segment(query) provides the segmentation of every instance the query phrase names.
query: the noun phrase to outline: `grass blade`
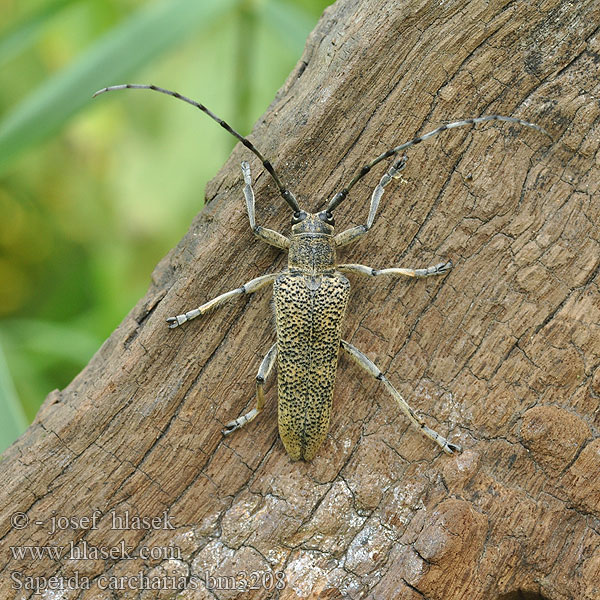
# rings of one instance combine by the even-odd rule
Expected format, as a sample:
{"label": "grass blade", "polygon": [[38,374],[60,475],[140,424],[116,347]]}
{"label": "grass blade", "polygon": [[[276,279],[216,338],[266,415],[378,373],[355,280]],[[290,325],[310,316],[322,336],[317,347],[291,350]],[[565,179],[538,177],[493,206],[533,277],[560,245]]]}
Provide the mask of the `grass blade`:
{"label": "grass blade", "polygon": [[1,66],[16,56],[30,45],[36,41],[39,35],[44,29],[48,21],[63,9],[82,0],[56,0],[56,1],[41,7],[38,11],[12,27],[7,31],[3,31],[0,38],[0,66]]}
{"label": "grass blade", "polygon": [[14,440],[16,436],[21,434],[27,427],[28,423],[11,378],[2,347],[0,344],[0,413],[4,416],[0,421],[0,452],[4,451]]}
{"label": "grass blade", "polygon": [[314,25],[315,19],[300,7],[290,4],[284,0],[272,0],[267,6],[264,11],[264,18],[266,23],[279,35],[281,39],[293,53],[300,57],[306,42],[307,37]]}
{"label": "grass blade", "polygon": [[190,33],[208,25],[236,4],[236,0],[164,0],[137,13],[127,21],[110,31],[79,59],[43,84],[13,110],[0,125],[0,174],[20,154],[56,131],[78,110],[91,103],[91,96],[99,88],[119,82],[171,46],[182,41]]}

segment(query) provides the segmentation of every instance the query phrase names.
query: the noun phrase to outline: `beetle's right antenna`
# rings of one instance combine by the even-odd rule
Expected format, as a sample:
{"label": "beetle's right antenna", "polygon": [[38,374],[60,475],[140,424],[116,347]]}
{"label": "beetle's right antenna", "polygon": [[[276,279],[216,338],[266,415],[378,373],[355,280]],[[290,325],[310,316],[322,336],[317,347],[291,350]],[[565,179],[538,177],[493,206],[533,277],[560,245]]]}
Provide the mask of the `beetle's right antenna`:
{"label": "beetle's right antenna", "polygon": [[272,165],[252,143],[235,130],[226,122],[220,118],[202,104],[180,94],[154,85],[136,84],[124,84],[106,87],[94,93],[93,97],[106,92],[125,89],[146,89],[151,90],[174,97],[198,108],[210,117],[237,139],[258,157],[267,171],[271,176],[277,185],[281,195],[291,208],[296,212],[300,211],[299,205],[291,191],[284,186],[275,171]]}

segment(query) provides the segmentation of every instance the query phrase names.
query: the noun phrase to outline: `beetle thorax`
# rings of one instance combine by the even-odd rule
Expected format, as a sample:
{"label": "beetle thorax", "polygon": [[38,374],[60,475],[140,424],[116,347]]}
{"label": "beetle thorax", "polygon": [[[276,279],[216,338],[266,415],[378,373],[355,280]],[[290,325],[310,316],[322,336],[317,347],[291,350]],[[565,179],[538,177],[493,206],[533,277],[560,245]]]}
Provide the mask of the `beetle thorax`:
{"label": "beetle thorax", "polygon": [[291,271],[299,271],[313,275],[322,273],[331,272],[335,269],[335,244],[333,236],[334,227],[322,220],[318,214],[312,214],[308,213],[303,220],[293,225],[288,258],[288,266]]}

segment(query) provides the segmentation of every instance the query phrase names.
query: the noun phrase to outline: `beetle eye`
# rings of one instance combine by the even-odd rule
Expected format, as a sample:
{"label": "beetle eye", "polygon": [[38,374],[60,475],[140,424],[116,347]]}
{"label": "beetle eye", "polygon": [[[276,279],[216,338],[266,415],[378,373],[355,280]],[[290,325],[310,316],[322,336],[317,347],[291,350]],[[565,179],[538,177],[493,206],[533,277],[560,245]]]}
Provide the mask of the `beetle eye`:
{"label": "beetle eye", "polygon": [[305,211],[298,211],[293,214],[292,219],[292,224],[296,224],[302,221],[306,218],[307,214]]}
{"label": "beetle eye", "polygon": [[333,214],[329,211],[323,211],[319,213],[318,214],[319,218],[326,223],[332,226],[334,226],[334,219]]}

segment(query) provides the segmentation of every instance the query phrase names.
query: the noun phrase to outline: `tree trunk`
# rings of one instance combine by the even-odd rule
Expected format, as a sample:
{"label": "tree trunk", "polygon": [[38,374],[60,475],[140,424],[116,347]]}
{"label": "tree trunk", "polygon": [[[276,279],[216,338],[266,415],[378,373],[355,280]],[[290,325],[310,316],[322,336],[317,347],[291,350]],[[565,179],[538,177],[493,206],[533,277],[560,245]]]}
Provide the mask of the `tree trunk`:
{"label": "tree trunk", "polygon": [[[38,580],[39,587],[74,587],[59,598],[85,600],[172,598],[356,598],[428,600],[600,599],[600,453],[598,397],[600,393],[599,204],[597,200],[600,103],[600,3],[596,0],[497,1],[341,0],[328,9],[310,37],[302,59],[251,136],[307,210],[317,210],[352,177],[357,168],[385,150],[451,120],[495,113],[520,117],[546,127],[554,141],[532,130],[506,123],[450,130],[410,150],[407,168],[386,189],[374,227],[361,241],[340,251],[339,261],[376,267],[425,266],[451,258],[456,266],[447,276],[420,280],[352,277],[352,296],[342,335],[370,357],[429,424],[465,449],[461,455],[447,456],[410,424],[381,384],[341,355],[329,435],[313,462],[290,462],[277,435],[275,382],[268,382],[266,410],[243,429],[224,439],[222,426],[254,406],[256,370],[275,337],[267,287],[170,332],[164,321],[256,276],[285,268],[286,254],[255,240],[249,228],[242,195],[241,159],[250,160],[256,180],[257,222],[289,234],[290,211],[256,158],[240,145],[206,191],[209,202],[179,245],[156,267],[150,290],[66,390],[51,392],[30,429],[5,453],[1,466],[2,598],[30,598],[32,577],[60,576],[64,580]],[[336,211],[337,231],[366,222],[370,193],[387,167],[382,164],[360,182]],[[58,548],[62,557],[17,557],[25,546]],[[227,588],[245,581],[256,588],[244,593]],[[73,557],[70,543],[84,553]]]}

